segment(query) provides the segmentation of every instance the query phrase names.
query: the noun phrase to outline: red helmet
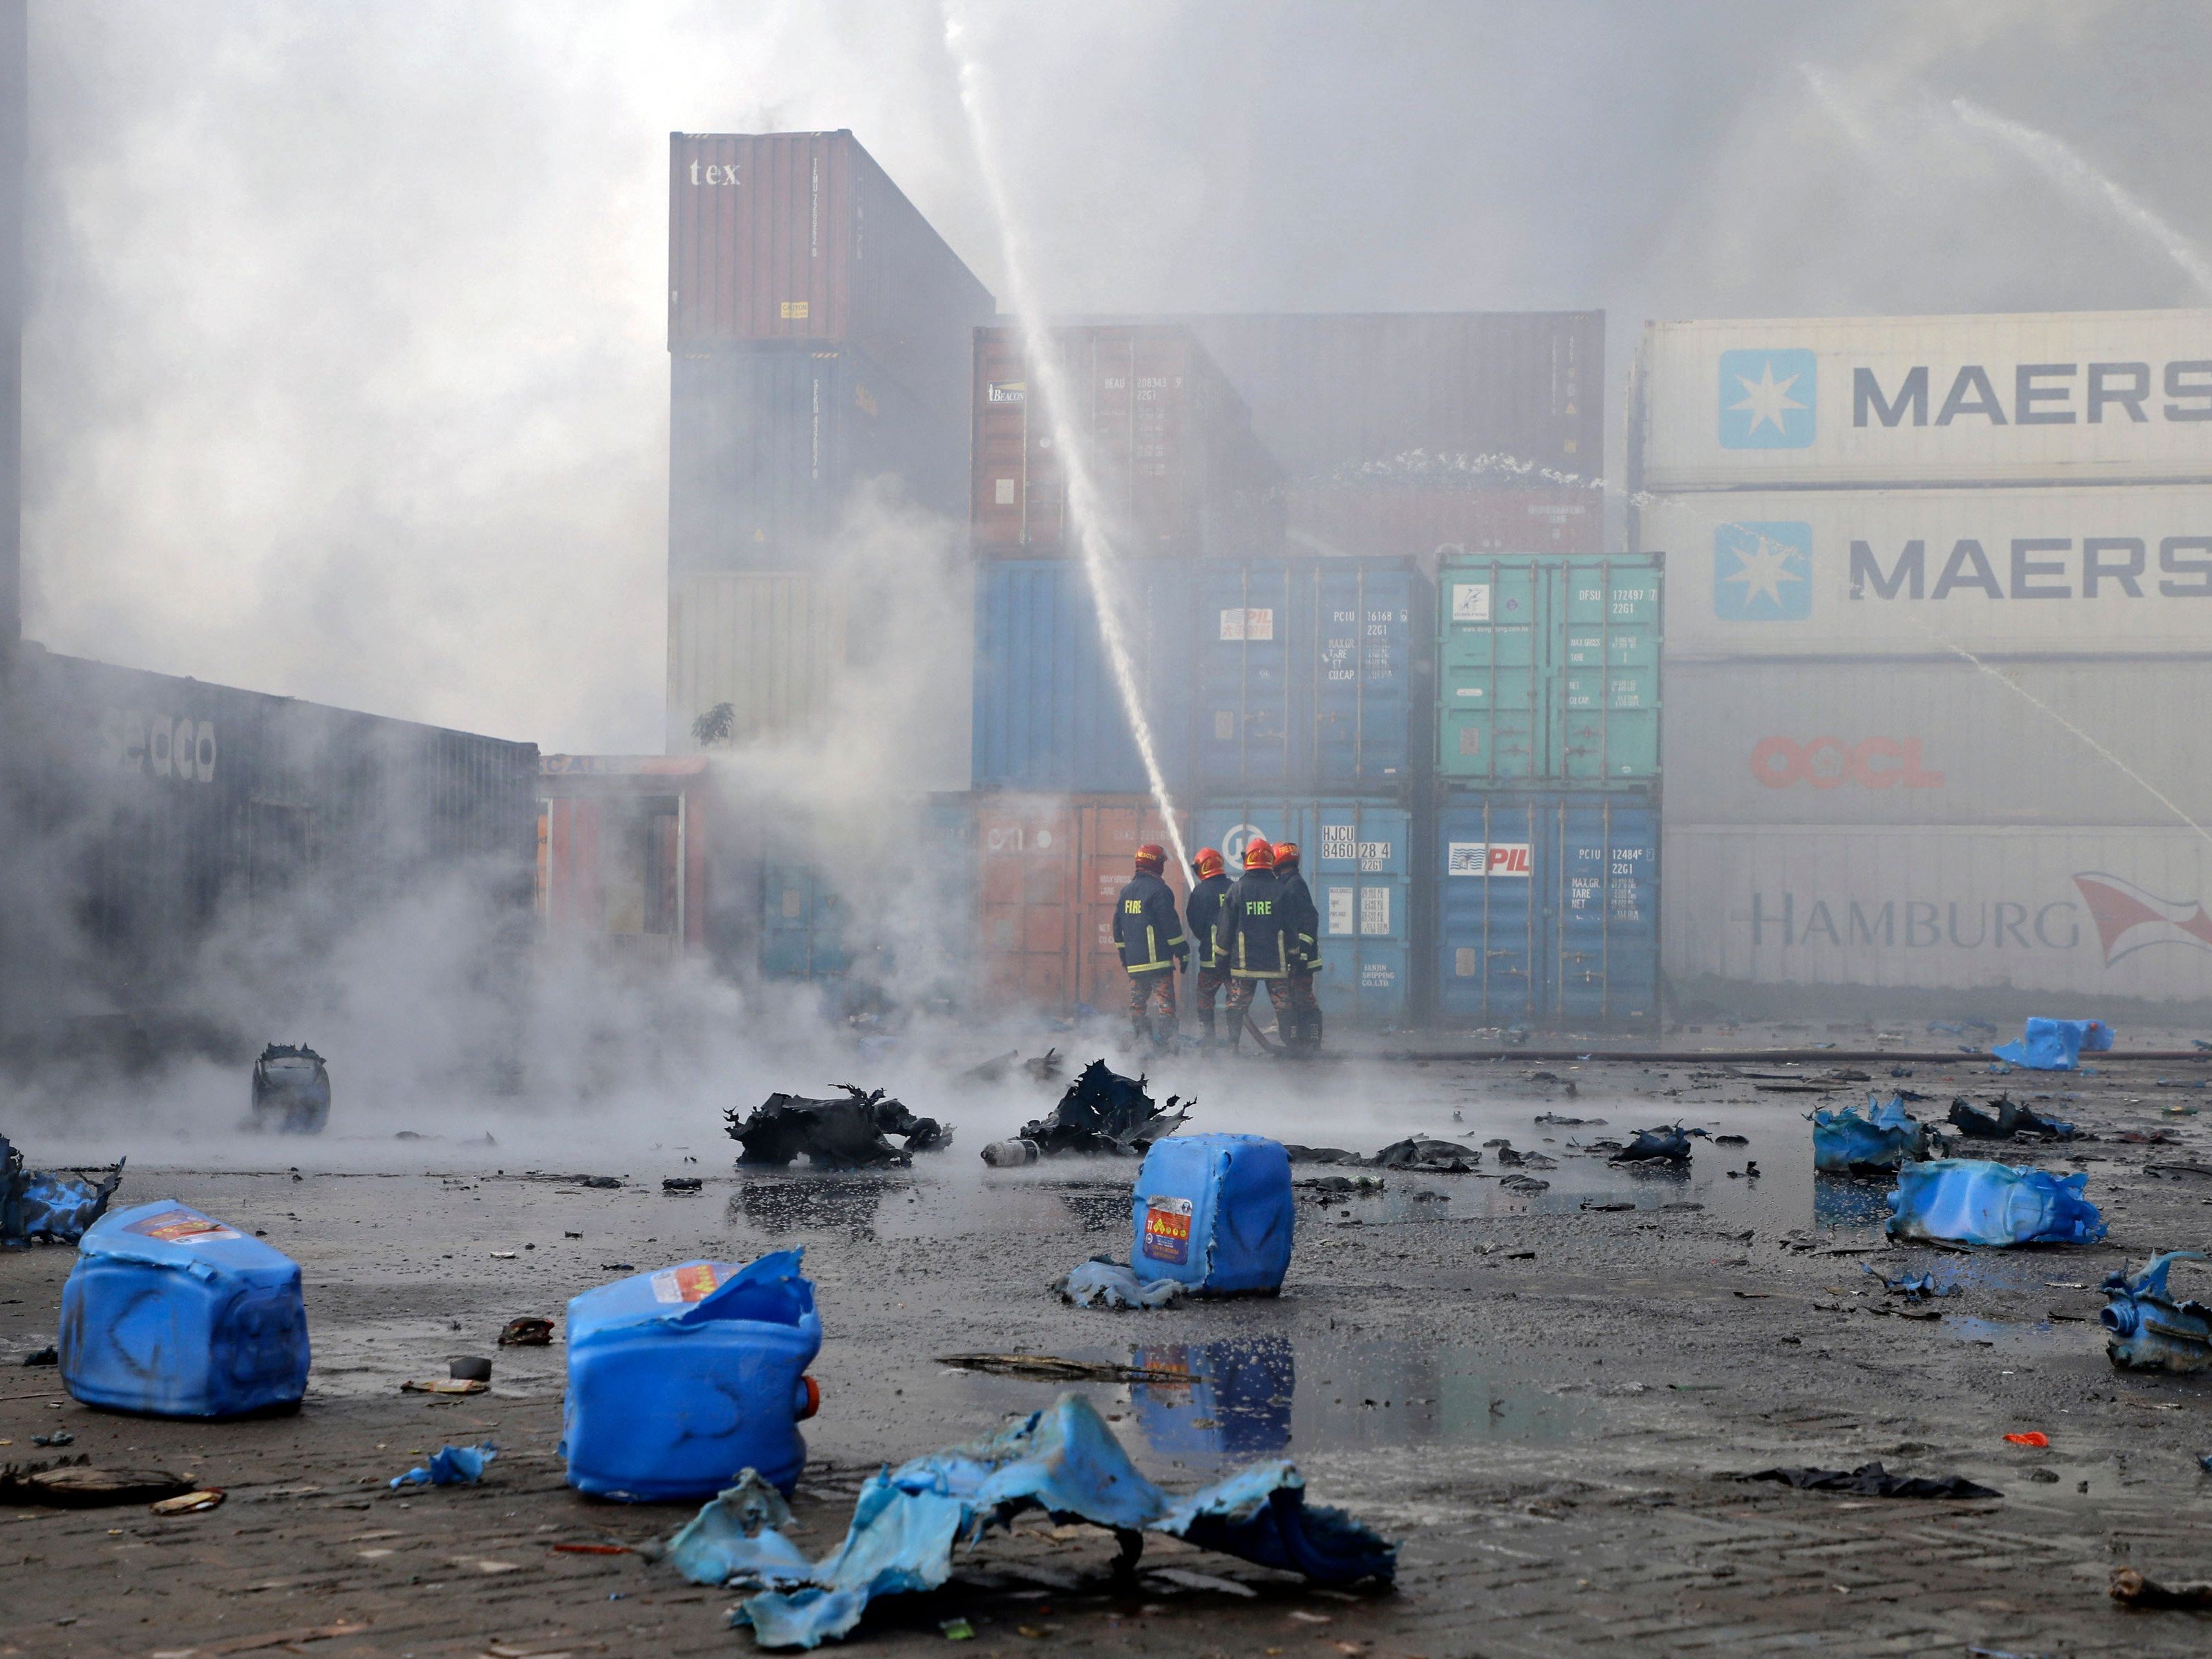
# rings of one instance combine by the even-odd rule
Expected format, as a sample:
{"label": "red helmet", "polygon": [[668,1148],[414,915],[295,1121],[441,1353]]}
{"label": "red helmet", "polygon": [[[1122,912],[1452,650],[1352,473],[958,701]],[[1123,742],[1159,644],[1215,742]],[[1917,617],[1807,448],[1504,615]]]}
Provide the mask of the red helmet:
{"label": "red helmet", "polygon": [[1164,849],[1157,844],[1146,843],[1137,848],[1134,857],[1135,866],[1139,871],[1158,874],[1164,871],[1166,860]]}
{"label": "red helmet", "polygon": [[1256,837],[1249,844],[1244,855],[1244,866],[1247,870],[1261,869],[1271,870],[1275,863],[1273,847],[1262,838]]}
{"label": "red helmet", "polygon": [[1296,867],[1299,861],[1299,848],[1295,842],[1285,842],[1274,844],[1273,850],[1275,867],[1279,870],[1286,867]]}
{"label": "red helmet", "polygon": [[1200,850],[1194,861],[1194,871],[1202,880],[1223,873],[1225,866],[1223,855],[1217,848],[1205,848]]}

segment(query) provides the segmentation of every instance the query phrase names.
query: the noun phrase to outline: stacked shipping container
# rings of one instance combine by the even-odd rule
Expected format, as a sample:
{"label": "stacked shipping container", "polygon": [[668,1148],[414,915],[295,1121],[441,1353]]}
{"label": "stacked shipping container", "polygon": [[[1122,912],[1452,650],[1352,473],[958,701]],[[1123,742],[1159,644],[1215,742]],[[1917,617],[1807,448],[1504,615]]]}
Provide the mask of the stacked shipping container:
{"label": "stacked shipping container", "polygon": [[2212,696],[2212,635],[2197,616],[2212,580],[2212,315],[2196,312],[1654,325],[1644,341],[1631,434],[1640,546],[1668,549],[1680,582],[1669,613],[1667,965],[1678,981],[1705,984],[1735,1006],[1847,987],[1972,994],[1984,1006],[2005,991],[2183,1004],[2212,998],[2212,947],[2198,908],[2212,878],[2203,837],[2209,771],[2172,715]]}

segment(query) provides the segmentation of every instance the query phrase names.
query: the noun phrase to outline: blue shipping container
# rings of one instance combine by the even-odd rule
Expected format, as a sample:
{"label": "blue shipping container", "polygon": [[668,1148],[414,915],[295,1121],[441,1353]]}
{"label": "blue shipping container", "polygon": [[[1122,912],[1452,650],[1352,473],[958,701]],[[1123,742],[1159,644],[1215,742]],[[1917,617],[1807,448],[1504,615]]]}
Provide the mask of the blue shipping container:
{"label": "blue shipping container", "polygon": [[1436,896],[1438,1015],[1446,1022],[1479,1026],[1535,1024],[1584,1027],[1648,1024],[1657,1018],[1658,810],[1650,795],[1516,790],[1451,797],[1438,809]]}
{"label": "blue shipping container", "polygon": [[[1109,664],[1085,568],[1078,560],[993,561],[978,567],[974,694],[973,776],[978,788],[1144,793],[1150,786]],[[1188,715],[1192,590],[1189,567],[1166,562],[1131,560],[1111,573],[1118,592],[1117,611],[1163,770],[1171,787],[1180,786],[1188,772]]]}
{"label": "blue shipping container", "polygon": [[1411,814],[1386,800],[1322,800],[1258,797],[1202,804],[1194,810],[1192,848],[1216,847],[1237,871],[1248,845],[1255,838],[1297,842],[1301,851],[1301,868],[1320,913],[1322,969],[1314,982],[1326,1025],[1397,1026],[1407,1021],[1411,972]]}
{"label": "blue shipping container", "polygon": [[760,969],[766,977],[808,981],[844,977],[851,965],[846,928],[848,911],[833,876],[802,863],[769,862],[763,869],[760,949]]}
{"label": "blue shipping container", "polygon": [[967,483],[965,413],[957,405],[931,409],[857,353],[765,345],[748,349],[677,356],[672,359],[669,540],[671,571],[811,568],[823,562],[855,487],[882,476],[896,480],[908,501],[949,516],[964,515]]}
{"label": "blue shipping container", "polygon": [[1430,701],[1414,690],[1417,641],[1425,647],[1431,632],[1426,584],[1407,559],[1307,559],[1204,562],[1196,567],[1198,593],[1194,785],[1206,790],[1243,787],[1368,791],[1398,787],[1407,782],[1429,745],[1412,723]]}

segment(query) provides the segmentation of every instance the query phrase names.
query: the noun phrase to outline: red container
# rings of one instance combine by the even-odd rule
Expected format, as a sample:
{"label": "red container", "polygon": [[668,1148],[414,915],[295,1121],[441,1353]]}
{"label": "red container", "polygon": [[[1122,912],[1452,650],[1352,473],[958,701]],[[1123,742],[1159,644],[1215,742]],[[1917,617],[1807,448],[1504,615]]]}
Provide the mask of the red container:
{"label": "red container", "polygon": [[1249,407],[1254,430],[1293,483],[1368,469],[1392,470],[1450,456],[1486,464],[1490,475],[1462,483],[1545,483],[1541,471],[1595,479],[1602,470],[1604,319],[1602,312],[1209,315],[1182,319]]}
{"label": "red container", "polygon": [[1291,552],[1331,556],[1414,557],[1432,577],[1439,558],[1462,554],[1593,554],[1603,551],[1603,493],[1599,489],[1581,487],[1502,488],[1408,483],[1395,485],[1305,483],[1285,488],[1285,532]]}
{"label": "red container", "polygon": [[669,343],[672,351],[697,351],[778,342],[857,349],[899,378],[915,396],[957,411],[967,382],[970,330],[994,315],[994,298],[848,131],[815,133],[671,135]]}
{"label": "red container", "polygon": [[1065,1013],[1079,1002],[1109,1012],[1126,1007],[1127,980],[1110,937],[1112,915],[1121,889],[1133,877],[1135,848],[1150,841],[1170,849],[1166,878],[1181,907],[1187,896],[1186,872],[1176,867],[1172,842],[1150,797],[1139,795],[1005,796],[975,796],[981,989],[994,1002],[1018,1002]]}
{"label": "red container", "polygon": [[592,935],[642,955],[665,956],[705,946],[708,904],[708,802],[714,786],[706,759],[546,754],[541,758],[537,910],[548,934]]}
{"label": "red container", "polygon": [[[1053,330],[1075,425],[1086,437],[1117,552],[1128,556],[1255,556],[1280,550],[1281,508],[1279,472],[1253,435],[1247,410],[1187,329],[1170,325],[1104,325]],[[1053,423],[1037,396],[1018,331],[993,327],[975,336],[972,525],[977,550],[988,556],[1030,557],[1073,556],[1065,519],[1065,480],[1055,449]]]}

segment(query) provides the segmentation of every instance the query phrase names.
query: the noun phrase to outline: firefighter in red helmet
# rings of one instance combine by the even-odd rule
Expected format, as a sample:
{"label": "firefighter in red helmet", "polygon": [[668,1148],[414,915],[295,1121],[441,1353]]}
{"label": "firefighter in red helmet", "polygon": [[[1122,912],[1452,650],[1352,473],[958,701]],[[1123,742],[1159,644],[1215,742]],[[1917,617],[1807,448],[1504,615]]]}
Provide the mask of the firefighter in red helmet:
{"label": "firefighter in red helmet", "polygon": [[1176,1029],[1176,969],[1188,963],[1188,949],[1173,894],[1163,878],[1167,856],[1161,846],[1147,843],[1136,849],[1133,877],[1121,890],[1114,915],[1111,934],[1129,980],[1129,1007],[1134,1037],[1164,1046],[1173,1039]]}
{"label": "firefighter in red helmet", "polygon": [[1193,862],[1194,882],[1186,907],[1187,932],[1197,951],[1195,988],[1196,1012],[1207,1049],[1215,1046],[1215,1000],[1229,984],[1229,974],[1215,936],[1221,906],[1231,887],[1222,854],[1213,848],[1200,848]]}
{"label": "firefighter in red helmet", "polygon": [[1266,985],[1279,1030],[1287,1033],[1291,1029],[1285,981],[1291,956],[1285,924],[1283,892],[1274,873],[1273,848],[1264,838],[1255,837],[1245,849],[1244,872],[1223,902],[1216,930],[1218,945],[1231,975],[1227,998],[1231,1051],[1237,1050],[1261,985]]}
{"label": "firefighter in red helmet", "polygon": [[1322,963],[1318,950],[1319,915],[1308,885],[1300,872],[1300,850],[1295,842],[1283,842],[1273,846],[1276,877],[1283,890],[1287,932],[1291,959],[1285,985],[1290,1005],[1291,1027],[1282,1031],[1285,1046],[1305,1053],[1318,1050],[1322,1036],[1322,1014],[1314,987],[1314,975]]}

